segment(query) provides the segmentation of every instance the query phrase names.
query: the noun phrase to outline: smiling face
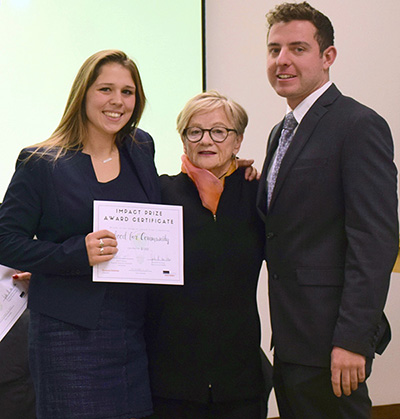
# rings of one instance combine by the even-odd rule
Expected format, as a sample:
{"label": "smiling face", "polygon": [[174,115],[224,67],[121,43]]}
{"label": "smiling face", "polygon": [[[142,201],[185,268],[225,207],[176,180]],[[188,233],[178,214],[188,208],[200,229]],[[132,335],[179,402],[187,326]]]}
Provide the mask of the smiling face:
{"label": "smiling face", "polygon": [[88,122],[87,124],[89,139],[96,139],[100,137],[106,138],[114,140],[116,134],[127,124],[131,117],[135,107],[135,87],[130,71],[121,65],[116,63],[107,63],[101,67],[99,75],[93,84],[89,88],[86,94],[86,99],[85,108]]}
{"label": "smiling face", "polygon": [[[232,156],[237,154],[240,148],[241,143],[243,139],[243,135],[239,135],[231,131],[225,141],[221,143],[215,143],[211,138],[208,132],[204,132],[202,140],[196,143],[192,143],[183,137],[184,150],[191,163],[200,168],[206,169],[213,173],[215,176],[220,177],[225,174],[228,170],[232,161]],[[234,129],[233,123],[228,119],[224,109],[221,107],[212,111],[195,113],[189,121],[188,127],[198,127],[204,129],[210,129],[216,127],[222,127],[230,129]]]}
{"label": "smiling face", "polygon": [[318,42],[315,38],[316,28],[311,22],[303,20],[295,20],[288,22],[281,22],[273,24],[268,36],[267,69],[268,78],[271,85],[277,93],[277,94],[286,98],[289,106],[293,109],[303,100],[313,92],[325,84],[329,79],[329,68],[333,63],[336,57],[336,50],[334,46],[330,46],[321,54]]}

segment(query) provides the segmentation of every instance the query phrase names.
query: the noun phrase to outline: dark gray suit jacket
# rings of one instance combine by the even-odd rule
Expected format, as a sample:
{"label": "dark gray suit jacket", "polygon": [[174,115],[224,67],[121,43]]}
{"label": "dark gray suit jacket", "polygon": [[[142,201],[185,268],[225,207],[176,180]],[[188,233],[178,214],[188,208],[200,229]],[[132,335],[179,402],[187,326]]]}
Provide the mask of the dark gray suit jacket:
{"label": "dark gray suit jacket", "polygon": [[383,351],[390,339],[390,328],[383,311],[389,285],[391,271],[398,249],[397,190],[397,171],[393,162],[393,141],[387,123],[374,111],[343,95],[332,85],[313,105],[302,120],[282,163],[269,209],[266,208],[266,175],[279,138],[282,123],[275,127],[270,136],[258,194],[257,205],[266,227],[266,258],[268,266],[271,318],[275,351],[282,361],[313,366],[329,366],[332,347],[337,346],[371,357]]}

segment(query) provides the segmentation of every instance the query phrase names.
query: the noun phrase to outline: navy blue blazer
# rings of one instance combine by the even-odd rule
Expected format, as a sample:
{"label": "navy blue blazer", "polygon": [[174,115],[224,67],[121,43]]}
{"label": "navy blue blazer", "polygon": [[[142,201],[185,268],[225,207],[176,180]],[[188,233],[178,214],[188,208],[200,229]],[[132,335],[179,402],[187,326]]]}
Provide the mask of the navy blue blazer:
{"label": "navy blue blazer", "polygon": [[266,225],[266,257],[268,268],[271,318],[275,351],[282,361],[305,365],[329,367],[332,347],[336,346],[371,357],[383,351],[390,339],[390,329],[383,312],[392,269],[398,249],[397,188],[397,171],[393,162],[393,142],[388,124],[376,112],[343,95],[333,84],[314,104],[304,117],[282,162],[269,209],[266,208],[266,176],[274,152],[277,146],[282,123],[274,128],[268,142],[267,155],[262,172],[257,202],[258,210]]}
{"label": "navy blue blazer", "polygon": [[[29,308],[60,320],[89,328],[96,326],[107,284],[92,282],[85,242],[85,236],[93,230],[92,223],[83,222],[82,214],[92,210],[94,196],[99,196],[85,180],[89,175],[88,170],[94,170],[87,163],[88,156],[80,152],[70,152],[55,162],[35,156],[25,161],[31,150],[25,149],[21,153],[17,162],[17,167],[0,208],[0,263],[17,269],[32,272],[28,303]],[[154,163],[154,144],[150,134],[138,129],[135,134],[135,142],[129,136],[125,138],[120,150],[125,153],[137,174],[149,202],[160,203],[160,192],[157,173]]]}

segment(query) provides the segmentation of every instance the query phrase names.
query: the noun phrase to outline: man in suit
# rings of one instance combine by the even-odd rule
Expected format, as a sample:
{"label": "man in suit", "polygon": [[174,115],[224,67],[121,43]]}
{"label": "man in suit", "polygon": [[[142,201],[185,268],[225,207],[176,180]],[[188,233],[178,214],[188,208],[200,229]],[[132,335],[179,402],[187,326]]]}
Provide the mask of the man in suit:
{"label": "man in suit", "polygon": [[268,13],[267,70],[269,80],[276,93],[287,99],[288,115],[272,131],[268,142],[267,155],[262,172],[257,206],[266,226],[266,257],[268,266],[270,305],[274,348],[274,384],[281,418],[369,418],[371,405],[365,381],[370,373],[374,352],[382,353],[390,339],[390,328],[383,311],[389,285],[391,271],[398,249],[397,193],[397,173],[393,160],[393,142],[388,125],[376,112],[348,97],[343,96],[329,80],[329,69],[336,57],[333,28],[328,18],[305,2],[300,4],[281,4]]}

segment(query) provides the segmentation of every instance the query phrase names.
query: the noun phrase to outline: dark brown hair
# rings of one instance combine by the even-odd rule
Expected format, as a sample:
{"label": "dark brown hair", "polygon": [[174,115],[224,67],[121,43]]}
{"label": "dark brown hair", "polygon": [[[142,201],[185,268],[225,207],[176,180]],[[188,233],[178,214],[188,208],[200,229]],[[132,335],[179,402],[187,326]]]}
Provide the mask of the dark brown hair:
{"label": "dark brown hair", "polygon": [[326,16],[306,2],[300,3],[283,3],[278,5],[267,13],[268,35],[272,26],[277,23],[282,22],[289,22],[295,20],[303,20],[311,22],[316,28],[315,38],[319,45],[321,55],[329,46],[334,45],[334,30],[331,22],[327,16]]}

